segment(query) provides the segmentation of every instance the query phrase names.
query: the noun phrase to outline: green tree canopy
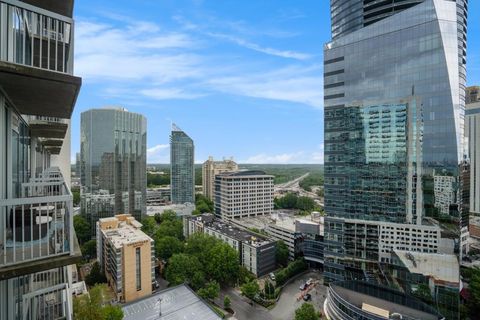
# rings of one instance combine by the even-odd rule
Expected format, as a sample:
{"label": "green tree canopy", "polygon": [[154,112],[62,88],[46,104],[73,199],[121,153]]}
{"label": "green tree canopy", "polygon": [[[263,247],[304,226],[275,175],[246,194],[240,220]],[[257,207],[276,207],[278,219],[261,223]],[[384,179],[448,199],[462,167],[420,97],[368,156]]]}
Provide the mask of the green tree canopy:
{"label": "green tree canopy", "polygon": [[170,236],[166,236],[159,238],[155,238],[155,246],[156,256],[162,259],[167,260],[174,254],[181,253],[183,250],[183,244],[178,238]]}
{"label": "green tree canopy", "polygon": [[207,283],[205,287],[198,290],[198,295],[204,299],[209,300],[213,300],[217,297],[218,297],[220,289],[220,285],[216,281],[212,281],[208,283]]}
{"label": "green tree canopy", "polygon": [[473,320],[475,317],[473,316],[480,314],[480,268],[476,267],[471,269],[469,286],[468,289],[470,293],[470,297],[468,303],[467,301],[468,310]]}
{"label": "green tree canopy", "polygon": [[83,215],[75,215],[73,219],[74,221],[74,228],[80,245],[84,244],[86,242],[91,239],[90,230],[90,225]]}
{"label": "green tree canopy", "polygon": [[185,244],[185,253],[193,255],[197,257],[202,264],[202,265],[206,265],[209,259],[208,253],[220,240],[206,234],[202,233],[193,233],[187,240]]}
{"label": "green tree canopy", "polygon": [[103,307],[104,319],[107,320],[121,320],[124,318],[124,314],[122,309],[120,306],[116,305],[115,306],[111,305],[107,305]]}
{"label": "green tree canopy", "polygon": [[276,243],[276,251],[275,253],[277,265],[278,264],[282,266],[287,266],[289,257],[289,249],[287,245],[281,240]]}
{"label": "green tree canopy", "polygon": [[182,220],[178,219],[174,221],[166,220],[161,223],[155,232],[155,236],[154,234],[155,239],[159,239],[163,237],[168,236],[174,237],[180,240],[183,240],[184,236],[183,235],[183,225]]}
{"label": "green tree canopy", "polygon": [[146,216],[148,217],[144,217],[141,222],[142,223],[142,227],[141,229],[143,232],[151,237],[153,236],[158,226],[154,218],[150,216]]}
{"label": "green tree canopy", "polygon": [[308,303],[303,303],[302,306],[295,311],[295,320],[316,320],[320,319],[319,314],[317,313],[312,305]]}
{"label": "green tree canopy", "polygon": [[89,293],[73,299],[73,309],[74,319],[89,320],[101,320],[105,319],[105,315],[103,306],[105,293],[109,290],[104,283],[103,285],[96,285],[92,287],[89,291]]}
{"label": "green tree canopy", "polygon": [[239,257],[237,251],[231,247],[227,244],[219,241],[218,243],[207,252],[208,260],[206,267],[205,272],[210,278],[215,280],[221,283],[227,283],[231,284],[235,282],[237,278],[239,267]]}
{"label": "green tree canopy", "polygon": [[94,239],[92,239],[88,241],[81,246],[81,249],[83,257],[88,260],[96,257],[96,240]]}
{"label": "green tree canopy", "polygon": [[252,280],[252,281],[246,283],[242,285],[240,289],[241,289],[242,294],[249,298],[253,300],[256,295],[260,292],[260,289],[257,281],[256,280]]}
{"label": "green tree canopy", "polygon": [[225,295],[224,300],[224,308],[227,309],[231,307],[231,300],[229,296],[227,295]]}
{"label": "green tree canopy", "polygon": [[160,224],[166,221],[175,221],[179,220],[179,218],[175,212],[176,211],[170,210],[166,210],[160,214],[156,213],[154,217],[157,223]]}
{"label": "green tree canopy", "polygon": [[315,206],[315,204],[314,200],[308,197],[302,196],[297,198],[296,208],[303,211],[310,211],[314,210]]}
{"label": "green tree canopy", "polygon": [[185,282],[191,284],[193,278],[196,272],[202,270],[202,266],[196,257],[191,255],[181,253],[179,254],[174,254],[168,261],[165,274],[166,279],[169,283],[173,285],[177,285]]}
{"label": "green tree canopy", "polygon": [[85,281],[86,285],[92,286],[98,284],[106,283],[108,281],[107,280],[104,274],[101,270],[99,262],[95,262],[92,266],[90,273],[86,276]]}

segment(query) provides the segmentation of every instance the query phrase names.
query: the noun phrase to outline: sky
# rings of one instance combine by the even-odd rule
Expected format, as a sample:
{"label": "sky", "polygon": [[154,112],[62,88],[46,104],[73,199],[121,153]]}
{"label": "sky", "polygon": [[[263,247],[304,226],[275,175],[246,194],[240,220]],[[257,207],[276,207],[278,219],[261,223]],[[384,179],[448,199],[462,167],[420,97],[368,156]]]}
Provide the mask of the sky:
{"label": "sky", "polygon": [[[142,113],[147,119],[147,163],[169,163],[169,134],[172,121],[184,130],[195,142],[195,162],[201,163],[211,156],[217,159],[232,157],[240,163],[323,163],[323,45],[330,40],[329,0],[82,0],[75,2],[75,74],[83,78],[83,83],[72,118],[72,160],[80,148],[80,115],[83,111],[104,106],[122,106],[133,112]],[[469,12],[467,81],[469,85],[480,84],[480,1],[470,1]]]}

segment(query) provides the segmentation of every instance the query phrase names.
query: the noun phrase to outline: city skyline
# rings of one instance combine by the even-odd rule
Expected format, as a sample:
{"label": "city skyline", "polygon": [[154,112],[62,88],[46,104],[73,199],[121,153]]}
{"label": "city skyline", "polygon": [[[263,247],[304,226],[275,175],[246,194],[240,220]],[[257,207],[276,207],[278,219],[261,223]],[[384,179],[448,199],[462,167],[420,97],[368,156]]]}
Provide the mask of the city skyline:
{"label": "city skyline", "polygon": [[[171,121],[178,123],[196,142],[196,163],[202,163],[211,155],[218,159],[233,156],[238,163],[323,163],[323,46],[330,38],[329,1],[306,1],[278,6],[272,0],[259,4],[230,1],[220,4],[209,1],[146,1],[136,2],[136,10],[131,10],[131,2],[124,1],[96,3],[92,1],[83,1],[76,4],[76,16],[78,31],[76,35],[76,73],[83,78],[83,86],[72,119],[72,158],[79,149],[79,114],[88,109],[105,105],[121,105],[130,111],[144,114],[148,120],[148,163],[169,163],[168,136]],[[480,84],[480,40],[473,36],[469,38],[467,66],[467,85]],[[478,19],[480,4],[472,1],[469,20]],[[477,34],[480,28],[478,24],[470,23],[469,34]],[[216,140],[215,148],[208,143]],[[99,37],[92,39],[93,31]]]}

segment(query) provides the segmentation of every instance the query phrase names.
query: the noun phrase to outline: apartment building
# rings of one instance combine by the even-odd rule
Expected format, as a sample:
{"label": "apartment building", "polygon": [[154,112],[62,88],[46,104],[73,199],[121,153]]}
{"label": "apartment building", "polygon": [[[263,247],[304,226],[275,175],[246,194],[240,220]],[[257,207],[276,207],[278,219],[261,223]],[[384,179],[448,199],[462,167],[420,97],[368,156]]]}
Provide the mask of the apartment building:
{"label": "apartment building", "polygon": [[241,265],[257,276],[263,276],[274,270],[276,266],[275,254],[276,248],[276,242],[258,234],[237,227],[231,223],[218,220],[213,214],[202,214],[204,215],[187,217],[184,220],[184,235],[187,237],[195,233],[204,233],[217,238],[228,244],[238,252]]}
{"label": "apartment building", "polygon": [[102,269],[105,273],[108,282],[116,295],[117,300],[123,302],[129,302],[150,295],[152,291],[152,284],[155,280],[154,265],[155,257],[154,246],[154,242],[151,238],[141,231],[142,225],[129,214],[121,214],[113,217],[99,219],[97,223],[97,256]]}
{"label": "apartment building", "polygon": [[222,219],[228,219],[241,218],[261,215],[272,214],[274,205],[273,199],[274,191],[274,176],[268,175],[262,171],[239,171],[220,174],[215,177],[215,215]]}
{"label": "apartment building", "polygon": [[24,1],[0,0],[0,172],[0,267],[0,320],[33,319],[72,319],[71,274],[68,266],[81,261],[81,255],[73,227],[73,199],[70,189],[70,120],[81,85],[81,79],[73,75],[74,43],[73,0],[59,1],[33,0]]}
{"label": "apartment building", "polygon": [[237,163],[232,160],[234,159],[225,159],[222,161],[214,161],[213,157],[209,157],[209,159],[203,163],[202,168],[202,175],[203,195],[213,201],[215,192],[214,185],[215,187],[215,176],[221,173],[228,172],[234,172],[239,170]]}

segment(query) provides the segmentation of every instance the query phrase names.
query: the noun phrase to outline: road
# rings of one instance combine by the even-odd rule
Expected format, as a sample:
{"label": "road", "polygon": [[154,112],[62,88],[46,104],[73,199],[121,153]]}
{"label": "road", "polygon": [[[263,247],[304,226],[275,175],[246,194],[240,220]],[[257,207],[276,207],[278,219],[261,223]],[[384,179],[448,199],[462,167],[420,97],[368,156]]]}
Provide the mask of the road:
{"label": "road", "polygon": [[229,319],[246,320],[258,319],[261,320],[273,320],[272,316],[269,314],[269,310],[253,302],[253,306],[249,304],[250,300],[240,295],[241,294],[232,288],[229,288],[220,290],[219,298],[215,299],[216,304],[222,307],[225,295],[230,296],[232,309],[235,311],[235,315]]}
{"label": "road", "polygon": [[300,182],[307,177],[310,173],[308,172],[300,177],[285,183],[276,185],[275,188],[282,189],[288,189],[297,187],[298,189],[299,185],[299,181]]}

